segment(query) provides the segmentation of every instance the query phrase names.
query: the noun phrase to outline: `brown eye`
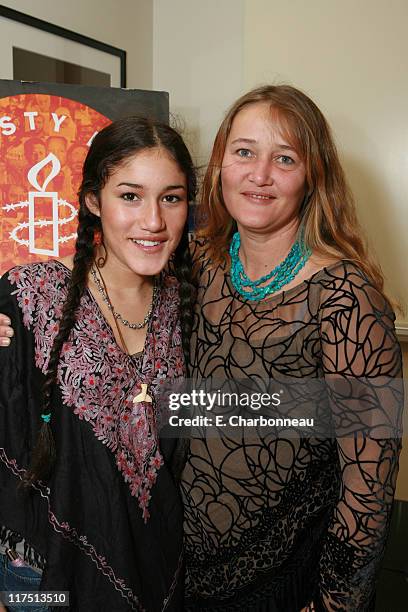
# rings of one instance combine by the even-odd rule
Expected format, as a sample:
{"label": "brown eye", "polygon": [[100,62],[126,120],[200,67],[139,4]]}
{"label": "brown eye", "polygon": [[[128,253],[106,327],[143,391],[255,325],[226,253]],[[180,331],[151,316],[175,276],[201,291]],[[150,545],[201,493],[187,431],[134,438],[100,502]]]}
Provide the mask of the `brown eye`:
{"label": "brown eye", "polygon": [[136,193],[132,192],[128,192],[121,194],[121,198],[128,202],[132,202],[138,199],[139,199]]}

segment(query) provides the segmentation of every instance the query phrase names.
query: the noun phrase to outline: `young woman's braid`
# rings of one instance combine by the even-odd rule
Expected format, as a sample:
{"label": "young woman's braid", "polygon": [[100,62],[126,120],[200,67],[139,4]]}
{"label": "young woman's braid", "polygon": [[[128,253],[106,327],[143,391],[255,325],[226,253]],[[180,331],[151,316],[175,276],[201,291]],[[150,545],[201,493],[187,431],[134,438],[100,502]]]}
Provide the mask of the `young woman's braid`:
{"label": "young woman's braid", "polygon": [[182,343],[186,366],[188,376],[190,359],[190,342],[193,325],[193,310],[195,299],[195,288],[192,281],[192,267],[187,228],[185,228],[180,242],[175,252],[173,261],[175,274],[179,282],[180,314],[180,319],[182,335]]}
{"label": "young woman's braid", "polygon": [[[180,314],[180,320],[182,336],[182,344],[186,367],[186,375],[189,376],[190,352],[190,342],[193,328],[194,306],[196,294],[196,289],[193,283],[191,255],[190,252],[187,227],[183,233],[182,238],[175,252],[172,264],[175,275],[179,282]],[[189,439],[185,438],[178,438],[175,445],[170,462],[170,469],[176,481],[179,481],[184,467],[189,447]]]}
{"label": "young woman's braid", "polygon": [[45,418],[40,430],[32,457],[30,468],[25,479],[25,484],[30,485],[36,480],[46,478],[55,459],[55,445],[49,420],[51,414],[52,390],[57,378],[58,365],[63,345],[67,340],[76,320],[76,313],[87,284],[87,277],[94,258],[93,238],[95,230],[100,228],[100,221],[98,217],[89,212],[86,207],[80,206],[78,231],[72,272],[68,288],[67,298],[64,303],[58,332],[55,338],[51,349],[48,367],[43,386],[43,396],[42,417]]}

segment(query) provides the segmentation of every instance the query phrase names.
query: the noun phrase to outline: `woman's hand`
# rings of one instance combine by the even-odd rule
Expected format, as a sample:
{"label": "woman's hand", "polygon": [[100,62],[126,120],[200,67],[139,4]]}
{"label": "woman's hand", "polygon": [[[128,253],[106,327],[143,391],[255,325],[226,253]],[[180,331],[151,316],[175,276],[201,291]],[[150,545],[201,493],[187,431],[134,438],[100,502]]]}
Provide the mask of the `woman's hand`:
{"label": "woman's hand", "polygon": [[[11,327],[11,321],[7,316],[0,314],[0,347],[9,346],[10,342],[10,338],[12,337],[14,333]],[[2,612],[1,607],[0,612]]]}

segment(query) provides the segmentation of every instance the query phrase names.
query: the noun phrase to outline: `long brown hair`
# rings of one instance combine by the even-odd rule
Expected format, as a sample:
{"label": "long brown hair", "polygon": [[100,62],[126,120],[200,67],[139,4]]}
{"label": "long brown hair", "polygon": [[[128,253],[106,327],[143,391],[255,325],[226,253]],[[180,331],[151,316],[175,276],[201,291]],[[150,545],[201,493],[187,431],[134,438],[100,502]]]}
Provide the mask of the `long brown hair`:
{"label": "long brown hair", "polygon": [[306,245],[319,255],[326,258],[351,260],[361,268],[379,291],[383,294],[384,278],[380,268],[369,253],[362,229],[358,221],[352,194],[347,185],[330,128],[322,113],[312,100],[300,90],[288,85],[267,85],[252,90],[237,100],[228,111],[217,133],[209,163],[202,186],[198,217],[199,221],[198,236],[205,240],[206,246],[205,255],[213,266],[229,262],[228,248],[234,229],[234,221],[227,210],[223,198],[221,180],[222,163],[227,141],[235,116],[246,106],[258,103],[269,103],[274,116],[278,119],[283,136],[299,154],[305,165],[307,202],[301,208],[301,220]]}

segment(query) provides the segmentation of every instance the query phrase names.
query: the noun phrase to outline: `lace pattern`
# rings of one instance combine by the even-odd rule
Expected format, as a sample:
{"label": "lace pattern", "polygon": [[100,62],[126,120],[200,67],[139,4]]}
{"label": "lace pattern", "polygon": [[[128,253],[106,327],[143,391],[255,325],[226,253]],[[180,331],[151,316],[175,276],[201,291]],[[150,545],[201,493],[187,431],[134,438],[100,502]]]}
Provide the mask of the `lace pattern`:
{"label": "lace pattern", "polygon": [[[334,430],[341,433],[337,439],[284,439],[265,434],[252,440],[223,437],[192,440],[182,482],[185,511],[185,542],[187,565],[187,606],[221,610],[245,609],[245,595],[252,591],[255,602],[261,592],[265,592],[265,602],[278,593],[284,567],[292,566],[292,595],[285,594],[281,610],[297,610],[294,595],[301,580],[312,583],[310,592],[323,608],[360,612],[368,609],[373,596],[375,577],[385,544],[398,464],[401,393],[400,385],[382,395],[375,387],[375,380],[401,377],[401,355],[394,331],[394,316],[388,304],[353,263],[341,262],[323,270],[296,287],[258,303],[249,303],[234,292],[228,274],[219,267],[208,271],[202,259],[200,285],[192,348],[194,375],[198,385],[203,378],[234,379],[279,379],[283,377],[323,379],[330,383],[324,408],[332,420]],[[370,398],[372,411],[363,410],[362,385]],[[367,420],[376,424],[376,436],[367,437]],[[334,379],[348,384],[330,386]],[[348,383],[358,377],[358,386]],[[386,400],[387,412],[382,407],[382,399]]]}

